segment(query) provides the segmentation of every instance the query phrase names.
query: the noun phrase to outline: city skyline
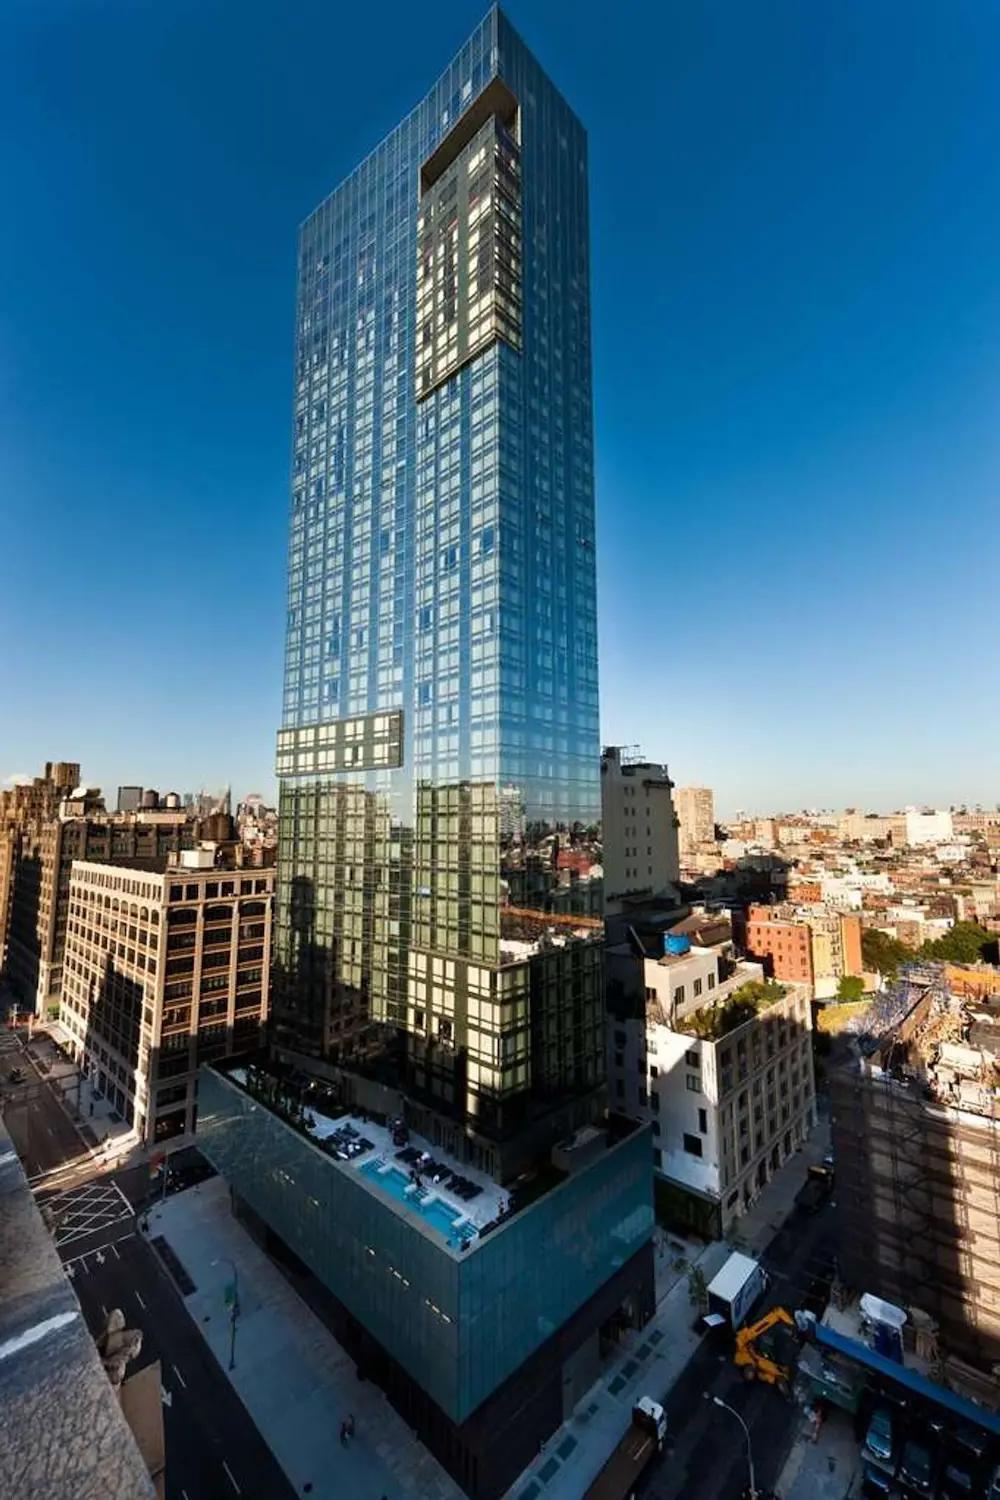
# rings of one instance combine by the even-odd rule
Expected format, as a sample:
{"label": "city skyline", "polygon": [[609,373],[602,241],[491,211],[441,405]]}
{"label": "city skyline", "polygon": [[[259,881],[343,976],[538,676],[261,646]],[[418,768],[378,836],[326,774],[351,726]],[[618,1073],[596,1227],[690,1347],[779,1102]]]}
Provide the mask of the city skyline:
{"label": "city skyline", "polygon": [[[996,800],[983,747],[1000,726],[987,696],[973,735],[955,737],[945,782],[936,745],[908,743],[903,786],[898,728],[936,682],[972,694],[975,671],[956,660],[955,642],[990,638],[999,621],[992,591],[967,586],[963,549],[938,545],[942,516],[988,551],[996,536],[989,329],[996,313],[988,272],[1000,226],[984,195],[997,110],[987,69],[998,21],[981,13],[916,5],[902,35],[889,5],[802,19],[797,6],[743,13],[718,31],[709,16],[657,14],[641,50],[625,28],[595,47],[559,4],[537,14],[514,2],[511,17],[591,123],[602,739],[639,742],[679,778],[714,786],[721,810],[747,806]],[[3,106],[26,148],[11,152],[12,203],[20,225],[0,254],[19,301],[4,318],[8,373],[0,397],[7,442],[0,458],[7,544],[20,560],[0,599],[1,637],[34,645],[12,655],[0,749],[0,776],[31,770],[65,738],[106,789],[142,771],[167,786],[223,781],[273,797],[271,724],[278,718],[291,328],[287,294],[295,224],[414,102],[411,69],[431,70],[475,21],[479,6],[430,26],[412,14],[354,17],[338,40],[379,61],[383,85],[373,99],[364,66],[346,71],[333,106],[319,87],[324,21],[259,5],[243,11],[236,35],[221,10],[182,8],[168,18],[113,5],[82,27],[58,9],[7,16],[14,79]],[[212,570],[228,558],[242,625],[198,667]],[[79,586],[99,574],[106,546],[128,538],[130,629],[122,631],[122,594]],[[94,715],[92,683],[65,644],[79,639],[130,687]],[[660,638],[670,659],[670,691],[638,693],[635,657]],[[704,696],[706,658],[737,687],[736,713]],[[65,557],[51,558],[41,514],[75,538]],[[201,735],[178,734],[172,705],[182,698]],[[889,625],[898,644],[891,661],[871,649]],[[306,111],[292,151],[282,122]],[[189,108],[177,129],[177,90]]]}

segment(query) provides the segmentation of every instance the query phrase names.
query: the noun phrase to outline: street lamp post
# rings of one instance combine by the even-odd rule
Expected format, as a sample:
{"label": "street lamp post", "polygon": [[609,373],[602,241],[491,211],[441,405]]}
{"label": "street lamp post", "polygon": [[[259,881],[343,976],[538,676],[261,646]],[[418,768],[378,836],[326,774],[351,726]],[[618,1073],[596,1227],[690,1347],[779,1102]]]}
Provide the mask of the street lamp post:
{"label": "street lamp post", "polygon": [[223,1256],[218,1258],[218,1261],[224,1261],[232,1268],[233,1276],[232,1286],[233,1290],[230,1313],[230,1351],[228,1368],[231,1372],[235,1367],[235,1351],[237,1322],[239,1311],[238,1269],[234,1260],[229,1257]]}
{"label": "street lamp post", "polygon": [[750,1500],[758,1500],[758,1493],[756,1487],[750,1431],[745,1421],[737,1410],[717,1396],[712,1396],[713,1403],[729,1412],[739,1423],[743,1429],[746,1440],[749,1475],[749,1490]]}

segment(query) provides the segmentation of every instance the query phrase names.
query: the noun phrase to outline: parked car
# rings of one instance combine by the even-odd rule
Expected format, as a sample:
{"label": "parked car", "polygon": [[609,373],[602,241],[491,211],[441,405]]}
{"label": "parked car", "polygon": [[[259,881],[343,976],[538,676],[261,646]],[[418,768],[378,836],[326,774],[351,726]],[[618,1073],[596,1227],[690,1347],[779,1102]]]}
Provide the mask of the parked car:
{"label": "parked car", "polygon": [[893,1492],[893,1476],[887,1472],[866,1461],[862,1466],[862,1495],[869,1497],[873,1500],[880,1500],[884,1496],[890,1496]]}
{"label": "parked car", "polygon": [[953,1458],[947,1462],[942,1473],[937,1494],[941,1500],[970,1500],[974,1492],[974,1480],[970,1468],[963,1462]]}
{"label": "parked car", "polygon": [[930,1495],[932,1488],[932,1476],[931,1455],[927,1448],[915,1441],[910,1440],[905,1443],[898,1470],[898,1479],[905,1492],[918,1496]]}
{"label": "parked car", "polygon": [[862,1457],[882,1468],[892,1465],[894,1446],[894,1432],[891,1414],[883,1407],[876,1409],[871,1418],[865,1440]]}

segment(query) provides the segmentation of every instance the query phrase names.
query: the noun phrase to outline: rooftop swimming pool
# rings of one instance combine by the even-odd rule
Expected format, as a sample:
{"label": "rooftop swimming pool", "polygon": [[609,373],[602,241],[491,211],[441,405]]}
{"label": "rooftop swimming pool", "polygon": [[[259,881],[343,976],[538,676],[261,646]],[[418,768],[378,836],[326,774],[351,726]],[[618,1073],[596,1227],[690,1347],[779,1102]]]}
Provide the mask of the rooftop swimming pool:
{"label": "rooftop swimming pool", "polygon": [[460,1249],[463,1243],[475,1238],[477,1232],[474,1225],[467,1221],[457,1224],[465,1211],[438,1196],[431,1196],[427,1188],[414,1189],[408,1174],[392,1164],[386,1169],[383,1159],[373,1158],[358,1168],[359,1172],[390,1196],[405,1204],[420,1215],[454,1249]]}

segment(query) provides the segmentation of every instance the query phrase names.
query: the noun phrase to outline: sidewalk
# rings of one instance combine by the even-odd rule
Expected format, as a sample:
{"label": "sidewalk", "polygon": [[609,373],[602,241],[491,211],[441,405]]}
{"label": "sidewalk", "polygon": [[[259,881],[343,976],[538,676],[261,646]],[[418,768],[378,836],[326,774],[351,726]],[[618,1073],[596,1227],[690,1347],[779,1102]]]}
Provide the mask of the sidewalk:
{"label": "sidewalk", "polygon": [[[647,1327],[632,1334],[623,1352],[580,1402],[567,1422],[549,1439],[535,1463],[521,1475],[508,1494],[515,1500],[579,1500],[627,1429],[633,1403],[643,1393],[662,1400],[682,1374],[703,1336],[693,1328],[698,1318],[690,1297],[687,1270],[674,1275],[673,1283]],[[730,1253],[726,1243],[717,1242],[703,1248],[694,1261],[709,1282]]]}
{"label": "sidewalk", "polygon": [[858,1445],[851,1422],[846,1413],[834,1409],[820,1428],[816,1442],[811,1439],[812,1428],[807,1417],[803,1416],[801,1433],[797,1438],[777,1484],[777,1491],[783,1500],[843,1500],[858,1489],[861,1464]]}
{"label": "sidewalk", "polygon": [[105,1160],[110,1161],[133,1149],[137,1144],[134,1129],[116,1112],[110,1100],[98,1096],[88,1080],[81,1075],[76,1065],[59,1050],[59,1046],[68,1045],[69,1037],[57,1021],[49,1021],[39,1026],[29,1043],[24,1039],[28,1053],[38,1066],[46,1081],[61,1095],[64,1106],[88,1147],[95,1148]]}
{"label": "sidewalk", "polygon": [[579,1500],[627,1429],[633,1402],[643,1393],[665,1402],[669,1414],[669,1393],[699,1345],[702,1335],[692,1330],[697,1318],[689,1294],[688,1275],[696,1265],[709,1283],[734,1247],[760,1255],[794,1209],[795,1196],[806,1180],[809,1166],[821,1160],[829,1145],[828,1122],[821,1120],[803,1146],[761,1193],[759,1199],[738,1222],[731,1240],[699,1247],[666,1230],[656,1228],[656,1313],[646,1328],[632,1333],[620,1356],[608,1368],[507,1494],[510,1500]]}
{"label": "sidewalk", "polygon": [[807,1140],[763,1190],[754,1204],[736,1223],[736,1233],[729,1238],[735,1248],[744,1248],[759,1254],[782,1226],[794,1209],[795,1197],[806,1181],[809,1167],[820,1163],[830,1147],[830,1133],[828,1117],[822,1115]]}
{"label": "sidewalk", "polygon": [[[235,1368],[227,1375],[294,1488],[319,1500],[382,1500],[464,1500],[463,1493],[416,1438],[374,1383],[359,1381],[352,1361],[231,1213],[227,1186],[219,1177],[156,1204],[150,1215],[150,1237],[163,1236],[196,1286],[184,1303],[224,1372],[229,1364],[231,1325],[225,1299],[236,1265],[240,1314],[236,1330]],[[340,1422],[350,1413],[356,1418],[356,1435],[346,1448],[339,1441]]]}

